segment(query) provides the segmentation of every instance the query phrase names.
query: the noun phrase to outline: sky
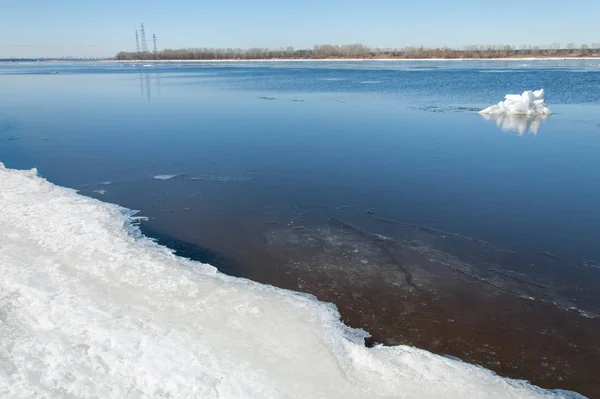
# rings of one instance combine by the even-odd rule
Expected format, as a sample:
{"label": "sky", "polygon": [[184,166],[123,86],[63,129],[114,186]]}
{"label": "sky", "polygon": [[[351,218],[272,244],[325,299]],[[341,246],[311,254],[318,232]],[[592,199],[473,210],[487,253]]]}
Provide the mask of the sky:
{"label": "sky", "polygon": [[309,48],[316,44],[339,44],[362,43],[373,47],[438,46],[458,47],[477,44],[539,45],[557,43],[591,44],[600,42],[600,0],[552,0],[538,1],[516,0],[489,1],[459,0],[450,1],[432,0],[230,0],[103,0],[0,0],[0,58],[17,57],[113,57],[118,51],[135,51],[135,30],[144,22],[149,46],[152,33],[157,35],[159,48],[217,47],[222,48],[281,47]]}

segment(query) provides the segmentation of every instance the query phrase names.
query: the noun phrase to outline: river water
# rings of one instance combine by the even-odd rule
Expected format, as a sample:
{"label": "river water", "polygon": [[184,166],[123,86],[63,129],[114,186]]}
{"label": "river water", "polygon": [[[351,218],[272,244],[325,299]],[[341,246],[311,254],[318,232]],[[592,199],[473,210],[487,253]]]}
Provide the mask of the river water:
{"label": "river water", "polygon": [[[372,333],[369,343],[413,345],[478,364],[514,378],[524,378],[544,387],[572,389],[590,395],[599,394],[594,373],[600,366],[600,293],[597,287],[600,280],[600,184],[600,60],[533,61],[508,61],[380,62],[124,63],[0,63],[0,161],[10,168],[37,168],[41,175],[56,184],[77,189],[82,194],[141,211],[143,232],[186,256],[213,264],[225,273],[312,294],[339,307],[344,322]],[[486,119],[475,112],[501,100],[505,94],[545,88],[547,103],[554,115],[547,119]]]}

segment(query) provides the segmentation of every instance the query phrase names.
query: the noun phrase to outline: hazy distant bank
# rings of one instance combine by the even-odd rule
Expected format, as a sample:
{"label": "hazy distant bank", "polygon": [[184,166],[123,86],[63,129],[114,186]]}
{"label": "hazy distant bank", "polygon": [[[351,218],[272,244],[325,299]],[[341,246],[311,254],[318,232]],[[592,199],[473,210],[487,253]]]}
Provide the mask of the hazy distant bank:
{"label": "hazy distant bank", "polygon": [[222,62],[366,62],[370,61],[383,62],[421,61],[424,62],[429,61],[433,62],[450,61],[525,61],[546,60],[550,61],[565,60],[592,60],[596,59],[600,60],[600,56],[589,56],[587,57],[521,57],[499,58],[318,58],[308,59],[286,58],[252,59],[133,59],[129,60],[109,59],[102,60],[105,62],[134,63],[188,63],[207,62],[211,63]]}
{"label": "hazy distant bank", "polygon": [[577,47],[572,43],[563,48],[556,44],[544,46],[522,46],[518,48],[506,45],[480,46],[468,46],[458,49],[445,47],[441,48],[409,47],[400,49],[384,48],[373,48],[358,44],[337,46],[329,45],[318,45],[310,49],[295,49],[291,47],[280,49],[252,48],[248,49],[191,48],[187,49],[166,49],[159,51],[131,52],[121,51],[113,58],[120,61],[135,60],[146,60],[151,61],[166,60],[221,61],[240,60],[244,61],[257,60],[299,60],[303,61],[318,60],[324,60],[328,61],[341,60],[345,61],[352,60],[452,60],[473,59],[477,60],[500,59],[533,59],[596,58],[600,58],[600,43],[595,43],[590,46],[583,44]]}
{"label": "hazy distant bank", "polygon": [[462,61],[466,62],[473,61],[526,61],[545,60],[549,61],[570,60],[600,60],[600,56],[588,56],[584,57],[519,57],[497,58],[315,58],[309,59],[287,58],[249,59],[146,59],[134,59],[122,60],[114,58],[85,59],[69,58],[54,58],[50,59],[40,58],[20,58],[0,59],[0,63],[34,63],[43,62],[47,63],[52,62],[93,62],[126,63],[130,64],[137,63],[196,63],[201,62],[206,63],[233,62],[231,63],[244,62],[370,62],[405,62],[414,61],[423,62]]}

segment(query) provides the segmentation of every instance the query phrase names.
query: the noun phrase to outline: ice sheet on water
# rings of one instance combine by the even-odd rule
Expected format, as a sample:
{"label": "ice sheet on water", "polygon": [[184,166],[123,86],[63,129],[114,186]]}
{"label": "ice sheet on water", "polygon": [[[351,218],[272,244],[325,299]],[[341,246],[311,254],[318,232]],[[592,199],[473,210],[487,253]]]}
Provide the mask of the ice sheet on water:
{"label": "ice sheet on water", "polygon": [[[451,286],[457,290],[464,280],[479,287],[468,289],[481,298],[499,294],[550,304],[564,310],[570,310],[596,318],[600,302],[579,293],[588,291],[594,286],[583,281],[594,281],[595,273],[587,273],[572,266],[571,261],[542,250],[533,256],[501,248],[479,239],[378,216],[373,210],[358,213],[355,209],[335,208],[335,213],[325,225],[314,225],[313,221],[324,213],[308,209],[300,213],[285,226],[275,226],[265,236],[266,250],[276,257],[285,270],[302,277],[302,281],[321,276],[329,278],[333,285],[328,289],[325,279],[319,281],[319,288],[312,288],[311,292],[320,297],[331,291],[339,292],[342,287],[359,291],[364,287],[394,287],[394,293],[403,292],[401,300],[406,304],[421,302],[422,291],[435,292],[440,299],[449,293],[444,287],[450,280],[457,279]],[[571,273],[578,273],[582,281],[565,284],[563,280],[548,272],[550,264],[571,269]],[[544,262],[536,266],[539,255],[555,261],[550,263]],[[596,263],[590,260],[584,267],[588,268]],[[362,260],[367,260],[368,268]]]}
{"label": "ice sheet on water", "polygon": [[158,180],[179,180],[202,181],[226,182],[247,181],[251,181],[256,179],[252,176],[232,175],[217,174],[211,173],[206,174],[193,176],[185,174],[162,174],[153,176],[153,179]]}
{"label": "ice sheet on water", "polygon": [[521,94],[507,94],[504,101],[502,101],[479,112],[482,114],[493,114],[498,115],[502,114],[525,115],[547,115],[551,114],[550,109],[544,104],[544,89],[533,91],[525,91]]}
{"label": "ice sheet on water", "polygon": [[0,397],[113,397],[300,398],[401,397],[438,398],[501,397],[505,398],[582,397],[573,393],[543,390],[522,381],[503,379],[484,369],[407,346],[366,348],[361,344],[365,332],[344,327],[335,308],[310,297],[219,274],[213,267],[177,257],[171,251],[142,236],[132,223],[132,211],[77,194],[74,190],[58,187],[38,177],[36,171],[7,170],[0,162],[0,367]]}

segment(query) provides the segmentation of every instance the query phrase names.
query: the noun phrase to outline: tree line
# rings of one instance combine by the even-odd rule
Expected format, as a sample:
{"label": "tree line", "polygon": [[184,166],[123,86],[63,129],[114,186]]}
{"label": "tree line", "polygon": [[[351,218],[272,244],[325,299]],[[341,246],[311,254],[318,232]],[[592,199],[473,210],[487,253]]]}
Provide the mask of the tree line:
{"label": "tree line", "polygon": [[572,43],[562,46],[556,43],[543,46],[482,45],[466,46],[459,48],[443,47],[439,48],[415,47],[407,47],[398,49],[388,48],[372,48],[362,44],[336,45],[316,45],[311,49],[295,49],[291,47],[279,49],[256,48],[244,49],[204,48],[166,49],[155,52],[119,52],[114,59],[121,60],[245,60],[283,59],[333,59],[337,58],[360,59],[425,59],[429,58],[454,59],[530,57],[579,57],[600,56],[600,42],[591,45],[583,44],[578,46]]}

